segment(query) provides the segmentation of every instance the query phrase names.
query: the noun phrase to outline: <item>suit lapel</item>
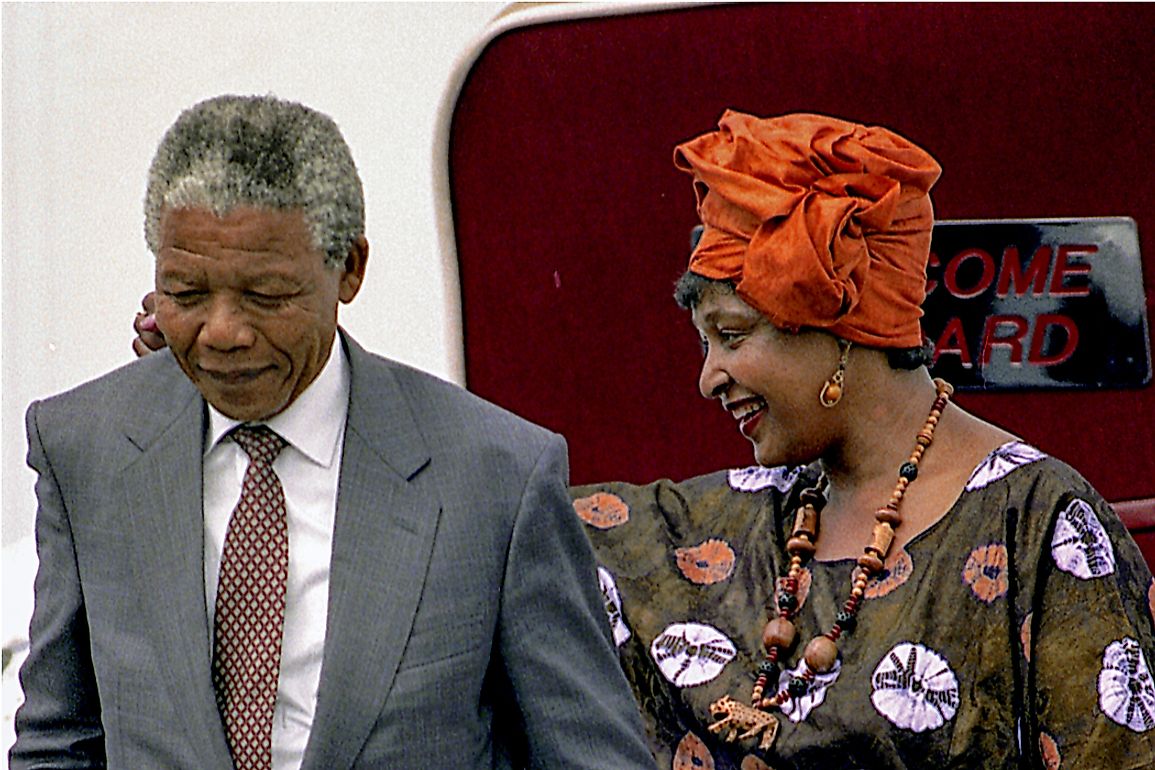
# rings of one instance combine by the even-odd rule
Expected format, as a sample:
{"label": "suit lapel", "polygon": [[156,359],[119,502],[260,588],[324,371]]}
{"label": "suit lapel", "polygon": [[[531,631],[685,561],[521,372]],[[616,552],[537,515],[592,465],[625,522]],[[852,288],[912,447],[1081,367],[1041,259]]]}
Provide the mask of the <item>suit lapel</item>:
{"label": "suit lapel", "polygon": [[175,707],[192,747],[201,752],[200,765],[207,767],[231,767],[231,763],[211,684],[211,651],[204,585],[202,479],[203,466],[204,404],[198,393],[174,365],[175,376],[162,386],[162,396],[151,416],[141,416],[127,431],[129,439],[141,449],[143,454],[122,473],[123,509],[127,518],[126,537],[131,537],[138,567],[134,572],[137,593],[150,599],[143,604],[149,615],[141,619],[145,632],[152,635]]}
{"label": "suit lapel", "polygon": [[326,643],[315,716],[302,768],[340,769],[350,767],[380,716],[414,619],[432,549],[440,509],[438,500],[417,479],[429,462],[429,454],[405,395],[389,366],[343,336],[350,362],[351,390],[341,469],[331,563]]}

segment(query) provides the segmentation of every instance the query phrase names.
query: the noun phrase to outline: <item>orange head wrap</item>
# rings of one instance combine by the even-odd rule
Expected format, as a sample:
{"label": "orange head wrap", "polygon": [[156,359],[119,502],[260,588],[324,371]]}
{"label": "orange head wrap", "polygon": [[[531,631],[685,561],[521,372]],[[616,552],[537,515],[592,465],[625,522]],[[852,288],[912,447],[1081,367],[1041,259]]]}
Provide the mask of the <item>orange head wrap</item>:
{"label": "orange head wrap", "polygon": [[693,175],[703,234],[691,257],[689,270],[706,278],[734,281],[739,296],[783,329],[818,328],[866,346],[893,348],[917,347],[923,343],[919,323],[933,218],[929,191],[942,172],[936,161],[922,149],[885,128],[859,125],[820,115],[796,114],[767,119],[727,110],[718,128],[675,148],[674,165]]}

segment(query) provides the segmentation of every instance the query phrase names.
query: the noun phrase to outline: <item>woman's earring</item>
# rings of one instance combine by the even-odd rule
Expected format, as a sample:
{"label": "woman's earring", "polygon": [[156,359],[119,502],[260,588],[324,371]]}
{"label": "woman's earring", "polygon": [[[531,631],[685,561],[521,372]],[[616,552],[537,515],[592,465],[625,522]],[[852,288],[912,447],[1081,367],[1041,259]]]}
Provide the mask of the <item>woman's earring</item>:
{"label": "woman's earring", "polygon": [[824,384],[819,394],[819,402],[823,407],[831,408],[838,404],[842,397],[844,389],[843,384],[848,357],[851,345],[850,341],[840,339],[838,343],[841,351],[837,368],[833,374]]}

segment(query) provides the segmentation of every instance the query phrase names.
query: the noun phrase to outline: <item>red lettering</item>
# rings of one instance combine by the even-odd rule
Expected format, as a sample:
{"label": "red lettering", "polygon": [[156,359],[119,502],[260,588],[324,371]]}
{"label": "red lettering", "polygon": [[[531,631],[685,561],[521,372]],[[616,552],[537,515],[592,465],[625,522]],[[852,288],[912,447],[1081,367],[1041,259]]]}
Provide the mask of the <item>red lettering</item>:
{"label": "red lettering", "polygon": [[967,346],[962,322],[959,317],[952,317],[947,323],[935,344],[932,359],[932,366],[937,363],[940,356],[947,354],[958,355],[962,366],[969,369],[974,365]]}
{"label": "red lettering", "polygon": [[[1073,319],[1066,316],[1055,314],[1040,314],[1035,321],[1035,327],[1028,356],[1028,362],[1036,365],[1047,366],[1055,365],[1063,362],[1070,358],[1075,352],[1079,339],[1078,329]],[[1060,351],[1047,355],[1043,354],[1044,343],[1047,339],[1047,331],[1054,326],[1063,329],[1065,333],[1065,341]]]}
{"label": "red lettering", "polygon": [[1091,266],[1085,263],[1075,264],[1070,264],[1067,259],[1072,256],[1089,255],[1096,253],[1099,248],[1095,245],[1060,245],[1050,284],[1050,292],[1052,296],[1089,296],[1090,292],[1089,280],[1085,285],[1066,286],[1064,281],[1069,277],[1088,276],[1091,271]]}
{"label": "red lettering", "polygon": [[[1021,365],[1023,358],[1022,341],[1028,330],[1028,322],[1022,316],[1002,315],[994,315],[987,318],[983,332],[981,354],[981,362],[984,366],[990,363],[994,346],[1004,346],[1010,348],[1010,363],[1014,365]],[[1001,336],[997,334],[999,327],[1009,326],[1013,327],[1009,335]]]}
{"label": "red lettering", "polygon": [[997,297],[1006,297],[1013,287],[1016,296],[1023,297],[1029,285],[1033,296],[1040,297],[1044,294],[1049,264],[1052,256],[1051,246],[1040,246],[1033,255],[1025,271],[1024,271],[1017,246],[1011,245],[1004,250],[996,291]]}
{"label": "red lettering", "polygon": [[[944,283],[947,289],[952,295],[961,299],[967,299],[977,296],[987,289],[994,281],[996,274],[995,260],[984,250],[977,248],[972,248],[959,253],[949,262],[944,275]],[[960,269],[965,262],[975,259],[981,260],[982,272],[978,281],[972,287],[964,288],[959,284],[958,275]]]}

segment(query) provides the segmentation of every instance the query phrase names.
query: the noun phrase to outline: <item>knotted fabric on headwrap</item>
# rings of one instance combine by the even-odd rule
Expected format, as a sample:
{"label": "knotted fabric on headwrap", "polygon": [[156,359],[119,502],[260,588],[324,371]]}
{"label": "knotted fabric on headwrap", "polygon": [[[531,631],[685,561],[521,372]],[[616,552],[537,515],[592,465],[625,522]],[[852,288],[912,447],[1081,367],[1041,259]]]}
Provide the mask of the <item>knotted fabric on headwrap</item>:
{"label": "knotted fabric on headwrap", "polygon": [[704,232],[691,257],[689,271],[708,278],[734,281],[739,296],[783,329],[818,328],[866,346],[894,348],[918,347],[922,341],[919,323],[934,212],[928,193],[942,171],[930,154],[886,128],[864,126],[816,114],[794,114],[766,119],[727,110],[717,129],[676,147],[674,165],[692,175]]}

